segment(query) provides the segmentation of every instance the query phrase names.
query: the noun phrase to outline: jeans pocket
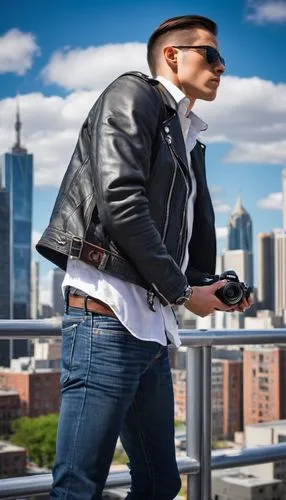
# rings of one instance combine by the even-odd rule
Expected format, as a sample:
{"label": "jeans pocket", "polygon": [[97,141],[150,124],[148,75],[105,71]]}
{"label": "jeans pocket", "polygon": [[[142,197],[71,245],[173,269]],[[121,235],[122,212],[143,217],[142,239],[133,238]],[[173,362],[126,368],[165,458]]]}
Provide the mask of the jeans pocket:
{"label": "jeans pocket", "polygon": [[60,382],[62,386],[68,381],[70,376],[72,365],[73,354],[74,350],[76,334],[78,323],[74,323],[67,326],[63,326],[62,331],[62,345],[61,350],[62,354],[61,359],[61,373]]}
{"label": "jeans pocket", "polygon": [[130,334],[130,333],[122,323],[116,318],[109,317],[105,316],[99,316],[94,319],[93,324],[93,333],[98,334],[110,333],[117,334]]}

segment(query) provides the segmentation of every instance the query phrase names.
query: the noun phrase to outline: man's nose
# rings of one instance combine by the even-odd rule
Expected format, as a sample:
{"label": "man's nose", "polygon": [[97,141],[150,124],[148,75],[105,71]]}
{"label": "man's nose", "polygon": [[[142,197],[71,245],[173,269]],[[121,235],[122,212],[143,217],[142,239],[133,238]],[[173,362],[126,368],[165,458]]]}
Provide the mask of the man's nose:
{"label": "man's nose", "polygon": [[225,67],[219,59],[215,65],[215,71],[217,75],[220,75],[224,73],[225,69]]}

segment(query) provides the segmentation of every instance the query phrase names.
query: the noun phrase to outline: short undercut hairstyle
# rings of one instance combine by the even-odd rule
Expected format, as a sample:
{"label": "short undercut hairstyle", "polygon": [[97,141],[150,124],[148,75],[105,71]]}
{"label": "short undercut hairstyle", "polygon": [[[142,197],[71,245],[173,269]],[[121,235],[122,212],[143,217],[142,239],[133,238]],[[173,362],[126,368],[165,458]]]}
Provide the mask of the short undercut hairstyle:
{"label": "short undercut hairstyle", "polygon": [[217,37],[218,28],[215,22],[205,17],[196,15],[186,15],[184,16],[179,16],[168,19],[163,22],[154,30],[149,39],[147,45],[147,60],[152,75],[156,77],[156,70],[158,59],[158,50],[162,42],[167,41],[169,34],[178,31],[196,30],[198,28],[202,28],[207,30]]}

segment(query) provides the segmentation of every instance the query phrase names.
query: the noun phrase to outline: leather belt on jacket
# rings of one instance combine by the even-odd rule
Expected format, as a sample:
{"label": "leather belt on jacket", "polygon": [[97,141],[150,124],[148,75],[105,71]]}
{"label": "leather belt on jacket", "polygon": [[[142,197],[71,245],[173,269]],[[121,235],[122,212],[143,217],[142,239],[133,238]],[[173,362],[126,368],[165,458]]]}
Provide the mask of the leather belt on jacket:
{"label": "leather belt on jacket", "polygon": [[70,257],[74,259],[78,259],[100,270],[111,274],[125,281],[129,281],[146,289],[148,289],[148,285],[139,274],[132,265],[127,262],[124,258],[104,248],[76,237],[74,237],[71,242]]}

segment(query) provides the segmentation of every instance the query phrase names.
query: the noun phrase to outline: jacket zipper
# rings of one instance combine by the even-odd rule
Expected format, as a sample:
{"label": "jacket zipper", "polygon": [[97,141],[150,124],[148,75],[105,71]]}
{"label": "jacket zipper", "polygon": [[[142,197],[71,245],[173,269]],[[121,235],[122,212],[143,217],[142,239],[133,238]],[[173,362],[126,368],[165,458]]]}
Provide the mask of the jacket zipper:
{"label": "jacket zipper", "polygon": [[[185,253],[181,251],[183,247],[182,243],[186,244],[185,243],[186,239],[186,229],[185,231],[186,222],[187,202],[189,194],[189,186],[185,178],[185,176],[182,171],[185,182],[186,188],[186,193],[185,204],[182,221],[182,225],[179,236],[178,255],[179,265],[181,268]],[[165,223],[163,235],[163,241],[165,241],[166,234],[169,218],[170,207],[171,195],[173,190],[175,177],[176,177],[176,169],[175,174],[173,180],[168,198],[167,207],[168,208],[167,213],[167,217]],[[179,164],[179,168],[182,170],[180,165],[181,159],[172,148],[172,144],[165,138],[167,144],[176,168],[176,158]]]}
{"label": "jacket zipper", "polygon": [[170,212],[170,208],[172,193],[173,193],[176,176],[177,174],[175,169],[175,172],[173,176],[172,182],[169,193],[167,202],[166,217],[163,232],[162,240],[165,242],[166,235],[169,221]]}
{"label": "jacket zipper", "polygon": [[[187,214],[186,212],[187,210],[185,207],[184,212],[184,218],[179,237],[179,242],[180,240],[181,244],[179,247],[178,254],[178,258],[180,255],[179,266],[181,269],[183,261],[184,260],[185,252],[186,249],[185,248],[187,236],[186,226]],[[185,205],[187,202],[188,197],[186,197]]]}

